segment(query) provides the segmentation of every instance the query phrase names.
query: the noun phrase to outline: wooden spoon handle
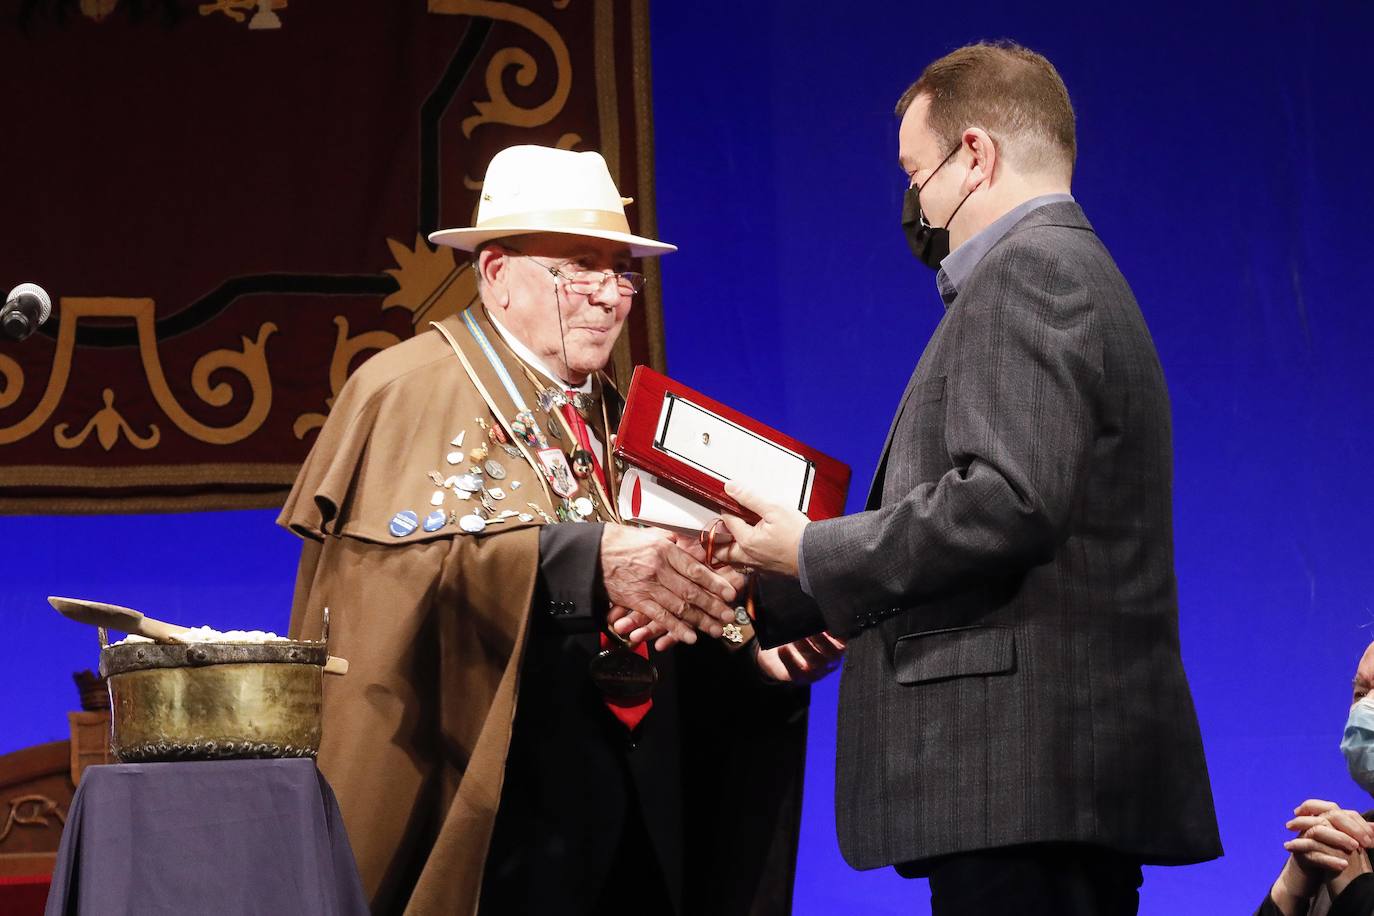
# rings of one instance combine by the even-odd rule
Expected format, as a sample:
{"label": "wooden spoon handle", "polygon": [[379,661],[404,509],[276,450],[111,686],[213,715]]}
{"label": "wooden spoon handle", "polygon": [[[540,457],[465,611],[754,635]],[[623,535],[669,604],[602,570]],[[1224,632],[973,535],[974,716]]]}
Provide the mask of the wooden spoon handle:
{"label": "wooden spoon handle", "polygon": [[60,613],[72,620],[94,626],[138,635],[161,642],[175,643],[185,641],[178,636],[188,629],[148,618],[136,609],[91,600],[49,596],[49,603]]}
{"label": "wooden spoon handle", "polygon": [[185,634],[189,632],[189,628],[150,618],[145,615],[140,622],[138,634],[155,640],[159,642],[171,642],[178,643],[186,641]]}

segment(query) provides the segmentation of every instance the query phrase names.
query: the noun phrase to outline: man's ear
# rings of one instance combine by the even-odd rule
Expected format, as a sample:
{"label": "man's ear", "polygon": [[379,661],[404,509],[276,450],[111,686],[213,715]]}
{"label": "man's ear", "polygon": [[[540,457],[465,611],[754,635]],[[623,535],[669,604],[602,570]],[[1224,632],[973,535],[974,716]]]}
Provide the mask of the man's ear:
{"label": "man's ear", "polygon": [[1366,648],[1358,664],[1354,680],[1354,690],[1353,701],[1358,701],[1369,693],[1374,682],[1374,642],[1371,642]]}
{"label": "man's ear", "polygon": [[964,182],[963,192],[968,193],[980,186],[992,182],[999,164],[999,152],[992,138],[981,128],[967,128],[961,138],[964,146],[972,160],[970,170]]}
{"label": "man's ear", "polygon": [[497,245],[488,245],[479,250],[474,267],[481,279],[483,288],[487,291],[487,300],[490,304],[504,308],[509,304],[510,296],[507,272],[510,264],[505,251]]}

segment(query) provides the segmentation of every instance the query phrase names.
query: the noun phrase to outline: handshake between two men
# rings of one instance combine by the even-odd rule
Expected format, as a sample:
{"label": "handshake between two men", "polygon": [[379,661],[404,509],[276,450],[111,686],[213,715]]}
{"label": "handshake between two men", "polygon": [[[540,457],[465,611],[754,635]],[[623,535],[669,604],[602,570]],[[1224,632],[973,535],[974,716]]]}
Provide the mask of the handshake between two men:
{"label": "handshake between two men", "polygon": [[[737,619],[735,608],[744,600],[749,576],[757,571],[796,577],[798,548],[807,517],[796,509],[766,501],[748,487],[729,482],[725,492],[761,518],[754,526],[731,514],[721,516],[727,532],[715,539],[713,556],[699,539],[658,529],[605,525],[601,545],[602,580],[612,604],[607,623],[615,633],[635,645],[651,639],[659,652],[679,643],[695,644],[698,631],[717,638]],[[802,684],[815,682],[835,669],[844,652],[845,641],[825,632],[769,649],[756,648],[755,657],[761,672],[773,680]]]}

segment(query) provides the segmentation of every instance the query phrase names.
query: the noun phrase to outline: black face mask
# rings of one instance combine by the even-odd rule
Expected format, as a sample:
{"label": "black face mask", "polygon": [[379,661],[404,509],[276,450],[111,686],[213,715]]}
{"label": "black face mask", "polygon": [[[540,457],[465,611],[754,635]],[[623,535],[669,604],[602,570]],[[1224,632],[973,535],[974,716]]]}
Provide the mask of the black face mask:
{"label": "black face mask", "polygon": [[950,252],[950,241],[948,227],[959,210],[971,195],[971,190],[950,215],[943,228],[931,226],[925,217],[920,204],[919,193],[959,149],[962,144],[953,149],[920,186],[912,185],[906,190],[903,203],[902,224],[909,245],[916,258],[932,270],[938,270],[942,261]]}

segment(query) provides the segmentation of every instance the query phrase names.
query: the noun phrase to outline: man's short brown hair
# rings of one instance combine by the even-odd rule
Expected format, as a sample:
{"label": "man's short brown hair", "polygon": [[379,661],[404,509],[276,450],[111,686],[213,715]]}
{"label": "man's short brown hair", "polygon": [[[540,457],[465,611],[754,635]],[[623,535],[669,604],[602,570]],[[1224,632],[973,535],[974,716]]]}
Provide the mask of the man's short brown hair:
{"label": "man's short brown hair", "polygon": [[962,47],[929,64],[919,78],[905,91],[896,105],[896,115],[901,118],[919,95],[929,97],[927,124],[946,149],[952,149],[965,129],[976,126],[986,131],[1011,163],[1027,172],[1066,169],[1071,173],[1076,155],[1075,117],[1066,87],[1052,64],[1043,56],[1012,42],[979,43]]}

